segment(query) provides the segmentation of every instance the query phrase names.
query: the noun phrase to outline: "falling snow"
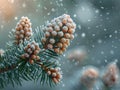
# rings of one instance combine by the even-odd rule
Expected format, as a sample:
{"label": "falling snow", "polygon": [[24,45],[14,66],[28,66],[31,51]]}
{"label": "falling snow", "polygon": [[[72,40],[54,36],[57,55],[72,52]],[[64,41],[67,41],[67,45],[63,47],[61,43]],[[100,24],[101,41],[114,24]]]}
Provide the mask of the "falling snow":
{"label": "falling snow", "polygon": [[26,3],[23,3],[22,6],[24,9],[26,7]]}
{"label": "falling snow", "polygon": [[14,17],[15,20],[18,20],[18,17]]}
{"label": "falling snow", "polygon": [[[17,22],[21,16],[26,16],[30,17],[32,22],[34,22],[32,27],[35,27],[43,25],[45,21],[51,20],[53,18],[61,15],[62,14],[69,14],[76,24],[75,38],[71,43],[69,50],[67,50],[63,56],[65,57],[61,57],[60,56],[61,60],[58,60],[63,68],[63,74],[64,72],[62,84],[58,85],[57,87],[53,88],[52,89],[46,86],[45,88],[40,86],[34,86],[30,83],[23,82],[25,86],[21,89],[25,88],[30,89],[28,88],[34,89],[34,87],[37,89],[54,90],[85,90],[87,89],[83,87],[80,82],[81,72],[83,68],[83,70],[88,66],[93,66],[99,69],[100,75],[104,72],[105,68],[108,64],[112,62],[116,62],[119,68],[120,68],[120,37],[120,0],[23,0],[4,0],[0,1],[0,6],[4,7],[0,9],[0,43],[0,47],[4,47],[5,41],[8,41],[7,33],[13,28],[15,28],[13,23]],[[95,85],[94,84],[93,90],[102,90],[103,85],[102,80],[98,80]],[[119,90],[120,86],[116,84],[111,90]],[[75,54],[77,54],[72,52],[75,50],[81,50],[80,54],[76,55]],[[70,60],[69,61],[68,54],[74,56],[72,57],[75,57]],[[80,58],[85,59],[80,62],[76,60],[76,56],[81,60],[82,59]],[[15,88],[20,89],[22,88],[17,87]],[[12,88],[12,90],[17,90],[13,88]]]}
{"label": "falling snow", "polygon": [[81,36],[82,37],[84,38],[86,35],[85,33],[82,33]]}

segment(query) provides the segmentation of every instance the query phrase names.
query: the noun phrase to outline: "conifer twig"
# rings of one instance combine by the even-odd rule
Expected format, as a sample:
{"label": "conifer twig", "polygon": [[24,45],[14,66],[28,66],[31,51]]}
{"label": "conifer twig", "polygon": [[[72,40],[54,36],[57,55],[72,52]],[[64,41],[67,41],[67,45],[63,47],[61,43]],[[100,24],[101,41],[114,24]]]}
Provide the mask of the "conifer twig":
{"label": "conifer twig", "polygon": [[21,85],[21,81],[24,80],[38,80],[36,81],[40,80],[40,83],[43,85],[45,83],[51,86],[58,84],[61,81],[62,77],[62,72],[59,66],[60,65],[56,63],[58,58],[67,48],[70,44],[70,42],[74,37],[74,33],[76,26],[72,19],[71,19],[69,15],[65,14],[52,20],[44,26],[36,29],[35,29],[33,33],[32,26],[29,18],[27,17],[22,17],[18,23],[17,22],[16,28],[11,31],[13,32],[10,32],[9,37],[13,40],[8,43],[8,47],[4,54],[4,51],[0,49],[0,88],[3,88],[9,84],[12,84],[14,87],[14,84]]}

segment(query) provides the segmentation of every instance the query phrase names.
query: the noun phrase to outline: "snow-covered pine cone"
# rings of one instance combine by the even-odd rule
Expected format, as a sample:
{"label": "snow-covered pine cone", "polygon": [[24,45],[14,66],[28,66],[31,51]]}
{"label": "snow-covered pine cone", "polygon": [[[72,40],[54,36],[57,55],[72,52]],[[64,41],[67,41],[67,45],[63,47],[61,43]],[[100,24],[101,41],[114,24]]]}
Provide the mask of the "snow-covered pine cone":
{"label": "snow-covered pine cone", "polygon": [[108,87],[114,86],[114,85],[118,83],[119,79],[119,70],[116,64],[117,63],[110,63],[107,67],[106,71],[105,71],[103,76],[102,79],[104,84]]}
{"label": "snow-covered pine cone", "polygon": [[76,26],[76,25],[70,17],[69,15],[65,14],[63,15],[58,17],[53,19],[53,20],[50,21],[52,22],[48,22],[43,28],[43,29],[45,33],[45,35],[43,39],[42,37],[42,42],[44,46],[44,48],[51,49],[55,51],[56,53],[61,54],[65,51],[66,51],[66,49],[70,44],[70,39],[71,41],[74,37],[73,33],[75,32]]}
{"label": "snow-covered pine cone", "polygon": [[31,64],[34,63],[34,60],[39,60],[40,58],[38,55],[38,54],[40,51],[39,45],[35,42],[34,41],[30,43],[24,48],[25,51],[24,55],[23,53],[21,57],[24,59],[28,59]]}
{"label": "snow-covered pine cone", "polygon": [[31,35],[32,37],[32,31],[30,19],[27,18],[29,17],[23,17],[25,16],[21,17],[21,18],[17,25],[16,24],[15,33],[15,42],[16,44],[20,44],[21,43],[25,41],[23,40],[29,40],[30,38]]}
{"label": "snow-covered pine cone", "polygon": [[56,68],[51,68],[47,70],[48,75],[50,75],[51,76],[54,83],[59,83],[61,81],[62,77],[62,73],[60,68],[58,67]]}
{"label": "snow-covered pine cone", "polygon": [[99,75],[97,70],[94,68],[89,68],[85,70],[84,70],[81,77],[81,83],[87,87],[87,88],[91,88],[94,84]]}

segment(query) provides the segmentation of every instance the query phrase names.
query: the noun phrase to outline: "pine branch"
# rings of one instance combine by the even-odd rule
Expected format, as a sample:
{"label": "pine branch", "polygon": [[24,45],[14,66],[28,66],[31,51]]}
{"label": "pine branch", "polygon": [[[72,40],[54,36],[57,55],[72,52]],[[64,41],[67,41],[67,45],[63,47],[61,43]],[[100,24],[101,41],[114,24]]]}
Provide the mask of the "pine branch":
{"label": "pine branch", "polygon": [[16,64],[15,66],[13,63],[13,65],[5,67],[6,68],[2,68],[0,69],[0,73],[3,73],[14,69],[19,65]]}
{"label": "pine branch", "polygon": [[[62,76],[62,72],[60,71],[61,69],[54,63],[56,62],[50,62],[52,63],[48,62],[41,63],[40,59],[38,62],[35,63],[41,67],[43,73],[40,73],[40,74],[37,78],[36,80],[38,81],[39,79],[40,78],[40,82],[43,84],[46,82],[46,83],[52,87],[53,86],[59,82],[61,80]],[[43,77],[45,78],[47,79],[42,79],[44,78]],[[41,79],[40,77],[42,77]],[[51,82],[50,83],[50,81],[51,81]]]}
{"label": "pine branch", "polygon": [[0,52],[0,88],[3,88],[9,84],[11,84],[14,86],[15,84],[20,85],[22,85],[22,80],[26,80],[27,81],[32,80],[37,81],[39,80],[42,85],[46,84],[52,87],[53,86],[58,84],[59,83],[60,83],[62,77],[62,73],[58,62],[59,57],[67,48],[70,44],[70,40],[74,38],[73,33],[74,33],[75,25],[73,21],[70,17],[70,16],[65,14],[61,16],[52,20],[52,21],[48,23],[44,26],[40,27],[37,27],[32,33],[32,26],[30,20],[26,17],[22,17],[21,19],[16,26],[16,28],[11,31],[9,35],[12,41],[8,42],[7,45],[7,49],[5,50],[5,54],[1,49]]}

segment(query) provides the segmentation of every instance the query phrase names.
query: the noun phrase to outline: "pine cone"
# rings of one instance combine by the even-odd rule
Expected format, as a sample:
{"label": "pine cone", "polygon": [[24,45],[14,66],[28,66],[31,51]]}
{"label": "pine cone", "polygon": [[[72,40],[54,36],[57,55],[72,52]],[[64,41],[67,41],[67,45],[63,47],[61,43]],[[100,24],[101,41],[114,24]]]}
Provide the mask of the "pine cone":
{"label": "pine cone", "polygon": [[81,81],[82,84],[89,88],[91,88],[94,84],[97,78],[98,78],[98,74],[99,75],[97,70],[93,68],[89,68],[85,70],[84,70],[82,74]]}
{"label": "pine cone", "polygon": [[71,19],[69,15],[65,14],[63,15],[53,19],[52,21],[46,24],[43,28],[43,29],[45,33],[45,37],[43,39],[42,37],[42,42],[44,46],[44,48],[54,50],[56,53],[61,54],[65,51],[66,51],[67,48],[70,44],[70,39],[71,41],[74,37],[73,32],[74,34],[76,26],[75,24],[72,19]]}
{"label": "pine cone", "polygon": [[117,66],[116,63],[110,63],[107,67],[107,68],[104,74],[102,80],[103,78],[103,83],[108,87],[110,87],[116,84],[117,84],[119,76],[119,71]]}
{"label": "pine cone", "polygon": [[33,42],[27,45],[24,49],[26,53],[21,56],[23,59],[28,59],[31,64],[35,61],[33,60],[39,60],[41,58],[37,55],[40,51],[40,49],[38,44],[33,41]]}
{"label": "pine cone", "polygon": [[51,76],[54,83],[59,83],[60,82],[62,78],[62,74],[60,70],[62,69],[59,68],[51,68],[47,71],[48,75],[50,75]]}
{"label": "pine cone", "polygon": [[18,44],[22,43],[26,40],[29,40],[30,38],[31,35],[32,37],[32,31],[30,19],[27,18],[29,17],[22,17],[18,23],[15,30],[15,43]]}

